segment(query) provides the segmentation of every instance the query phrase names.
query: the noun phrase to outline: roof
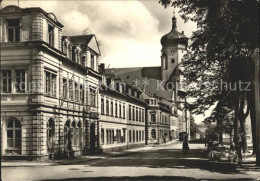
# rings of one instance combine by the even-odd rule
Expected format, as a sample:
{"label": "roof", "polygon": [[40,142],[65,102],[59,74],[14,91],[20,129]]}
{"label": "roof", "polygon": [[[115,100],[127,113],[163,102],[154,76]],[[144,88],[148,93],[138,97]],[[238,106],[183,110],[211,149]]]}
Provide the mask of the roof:
{"label": "roof", "polygon": [[[167,100],[172,100],[172,96],[173,92],[170,90],[166,90],[161,88],[160,86],[161,80],[156,78],[152,75],[155,70],[158,70],[158,67],[141,67],[137,68],[122,68],[108,69],[104,70],[109,73],[114,72],[112,73],[118,76],[123,80],[131,84],[135,83],[137,87],[145,92],[149,98],[150,94],[154,94]],[[144,72],[149,72],[151,73],[144,74]],[[153,76],[150,77],[148,76],[149,74]],[[158,71],[157,73],[154,74],[158,74]]]}
{"label": "roof", "polygon": [[68,36],[70,40],[73,44],[85,45],[92,49],[94,51],[98,54],[100,55],[101,54],[100,51],[98,43],[95,35],[94,34],[91,34],[87,35],[80,35],[72,36]]}
{"label": "roof", "polygon": [[183,32],[181,33],[176,30],[176,18],[175,15],[172,19],[172,28],[170,32],[164,35],[161,39],[161,43],[164,47],[164,45],[173,44],[182,44],[187,45],[188,41],[188,39],[184,34]]}
{"label": "roof", "polygon": [[0,10],[0,14],[28,14],[36,12],[41,13],[51,21],[61,28],[64,27],[57,19],[55,15],[52,13],[48,13],[42,9],[38,7],[22,8],[19,7],[14,5],[9,5],[11,6],[7,6]]}

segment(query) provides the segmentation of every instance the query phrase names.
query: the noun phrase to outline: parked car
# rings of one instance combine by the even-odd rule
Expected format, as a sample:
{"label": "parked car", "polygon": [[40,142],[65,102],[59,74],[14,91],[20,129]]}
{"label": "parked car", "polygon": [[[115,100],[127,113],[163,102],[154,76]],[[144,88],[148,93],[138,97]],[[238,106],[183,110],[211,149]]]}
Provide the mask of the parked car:
{"label": "parked car", "polygon": [[238,162],[238,156],[235,150],[230,149],[230,145],[225,145],[225,146],[221,144],[217,143],[215,143],[209,154],[209,161],[221,162],[225,162],[233,164],[237,164]]}

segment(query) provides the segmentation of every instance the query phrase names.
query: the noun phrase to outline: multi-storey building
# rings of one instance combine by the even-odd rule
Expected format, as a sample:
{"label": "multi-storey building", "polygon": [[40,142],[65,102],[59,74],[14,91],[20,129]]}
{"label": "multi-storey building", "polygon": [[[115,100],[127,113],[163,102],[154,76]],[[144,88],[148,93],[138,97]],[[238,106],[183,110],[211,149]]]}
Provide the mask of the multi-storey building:
{"label": "multi-storey building", "polygon": [[[189,128],[184,109],[179,105],[180,101],[177,93],[181,74],[177,64],[186,46],[187,40],[185,36],[176,31],[176,19],[173,17],[173,28],[171,32],[163,37],[161,41],[163,47],[162,52],[162,65],[158,67],[130,68],[105,70],[104,66],[99,66],[98,58],[101,54],[95,35],[63,36],[62,31],[63,26],[57,19],[53,13],[48,13],[40,8],[20,8],[16,6],[7,6],[0,11],[1,70],[1,156],[8,158],[23,158],[31,160],[64,156],[68,157],[94,153],[102,151],[118,150],[150,143],[156,143],[170,140],[178,137],[179,132],[188,131]],[[169,82],[173,84],[173,90],[168,84]]]}
{"label": "multi-storey building", "polygon": [[144,145],[145,141],[145,110],[146,104],[142,98],[141,92],[133,86],[128,84],[112,74],[108,74],[102,69],[103,76],[102,84],[100,88],[100,108],[99,112],[101,113],[99,122],[100,126],[100,148],[104,151],[112,151],[125,149],[136,146]]}
{"label": "multi-storey building", "polygon": [[81,155],[83,153],[95,151],[98,146],[98,142],[96,138],[97,130],[98,84],[100,77],[97,67],[100,53],[96,39],[94,35],[70,37],[62,37],[62,30],[63,26],[57,19],[54,14],[46,12],[40,8],[20,8],[16,6],[7,6],[1,10],[0,15],[1,64],[1,143],[2,156],[9,157],[23,157],[27,159],[41,159],[45,157]]}

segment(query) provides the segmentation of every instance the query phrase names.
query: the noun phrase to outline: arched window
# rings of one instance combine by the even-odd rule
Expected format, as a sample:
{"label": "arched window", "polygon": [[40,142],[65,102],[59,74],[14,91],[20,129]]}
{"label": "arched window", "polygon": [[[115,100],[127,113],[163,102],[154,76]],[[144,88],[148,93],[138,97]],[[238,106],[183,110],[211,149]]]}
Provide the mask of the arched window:
{"label": "arched window", "polygon": [[54,120],[51,118],[50,118],[47,123],[47,147],[49,152],[53,150],[54,148],[54,141],[55,129]]}
{"label": "arched window", "polygon": [[18,120],[14,119],[8,121],[7,126],[7,148],[14,150],[14,152],[19,153],[20,155],[21,149],[21,124]]}
{"label": "arched window", "polygon": [[72,123],[71,132],[71,137],[72,145],[76,145],[77,143],[77,135],[76,124],[75,119]]}
{"label": "arched window", "polygon": [[156,133],[155,129],[152,129],[151,132],[151,136],[154,140],[156,137]]}
{"label": "arched window", "polygon": [[78,128],[77,136],[78,138],[78,144],[81,148],[83,146],[82,141],[83,143],[82,136],[82,131],[83,133],[82,128],[83,130],[81,121],[79,121],[77,126]]}
{"label": "arched window", "polygon": [[70,120],[67,120],[64,127],[64,142],[65,146],[71,146],[71,142],[69,142],[70,139],[69,138],[71,137],[70,130]]}

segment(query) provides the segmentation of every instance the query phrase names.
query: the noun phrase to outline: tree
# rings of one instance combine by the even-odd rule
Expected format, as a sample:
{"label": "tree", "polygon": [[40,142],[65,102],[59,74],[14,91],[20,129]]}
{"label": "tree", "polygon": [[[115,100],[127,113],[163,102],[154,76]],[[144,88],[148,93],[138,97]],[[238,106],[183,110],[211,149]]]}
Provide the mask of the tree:
{"label": "tree", "polygon": [[194,117],[191,116],[190,121],[190,133],[191,137],[196,137],[196,134],[199,134],[199,131],[198,126],[195,122]]}
{"label": "tree", "polygon": [[[165,7],[172,6],[180,8],[181,17],[186,21],[190,20],[197,23],[197,31],[194,32],[191,38],[191,43],[182,65],[184,68],[184,75],[189,86],[187,92],[189,97],[195,98],[195,101],[190,104],[189,109],[196,114],[202,114],[212,106],[216,107],[211,116],[206,119],[207,122],[216,122],[220,125],[224,125],[221,120],[227,114],[234,111],[234,119],[233,123],[235,140],[237,146],[240,138],[239,129],[241,133],[245,131],[244,122],[250,112],[252,126],[254,151],[255,151],[255,117],[256,111],[254,107],[254,62],[252,56],[253,52],[259,47],[259,30],[258,23],[259,1],[255,0],[176,0],[172,2],[171,0],[160,0],[159,2]],[[246,90],[245,81],[250,83],[250,91]],[[246,139],[242,137],[245,149]],[[227,83],[223,87],[223,82]]]}

